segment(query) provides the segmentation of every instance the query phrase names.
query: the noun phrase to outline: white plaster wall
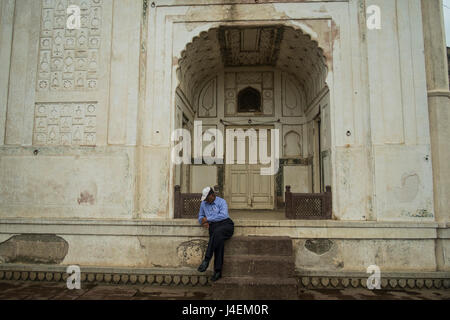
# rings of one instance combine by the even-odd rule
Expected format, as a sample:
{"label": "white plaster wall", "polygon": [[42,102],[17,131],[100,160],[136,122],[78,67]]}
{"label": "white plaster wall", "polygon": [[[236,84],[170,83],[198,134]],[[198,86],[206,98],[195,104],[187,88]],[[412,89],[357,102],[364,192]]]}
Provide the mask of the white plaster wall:
{"label": "white plaster wall", "polygon": [[383,25],[380,30],[368,32],[368,62],[370,93],[370,110],[375,176],[374,213],[378,220],[427,220],[434,219],[432,173],[426,83],[421,11],[420,0],[401,0],[397,1],[375,0],[367,0],[366,5],[377,4],[383,13]]}
{"label": "white plaster wall", "polygon": [[[187,6],[185,1],[162,1],[154,8],[148,7],[148,31],[145,46],[138,44],[141,13],[141,1],[120,1],[106,0],[102,1],[99,58],[96,70],[99,81],[96,90],[38,90],[42,45],[40,41],[45,35],[41,31],[41,1],[16,0],[14,30],[1,28],[1,62],[10,60],[10,78],[0,78],[1,101],[5,102],[0,107],[0,132],[5,132],[3,139],[8,148],[32,145],[36,103],[67,104],[93,101],[97,103],[95,134],[97,147],[111,144],[134,145],[139,136],[143,148],[136,160],[134,175],[139,177],[139,206],[143,217],[170,217],[173,193],[173,167],[170,161],[170,134],[175,127],[176,77],[177,60],[188,42],[201,32],[231,21],[241,23],[256,19],[258,24],[283,23],[300,28],[318,42],[329,61],[327,83],[329,87],[329,140],[324,144],[330,147],[329,161],[325,168],[327,182],[333,186],[334,217],[345,220],[430,220],[434,217],[403,216],[403,212],[433,213],[432,200],[433,195],[430,160],[424,160],[429,153],[429,133],[420,5],[420,0],[384,0],[315,2],[218,5]],[[416,174],[420,182],[418,194],[410,201],[396,201],[391,190],[402,187],[402,176],[409,173]],[[383,29],[369,32],[365,26],[365,11],[362,5],[380,5],[383,13]],[[145,59],[146,81],[142,109],[138,105],[139,52]],[[3,168],[23,162],[24,167],[18,175],[32,174],[25,159],[2,150]],[[63,176],[51,170],[57,160],[51,160],[30,168],[51,174],[55,181],[63,180]],[[3,190],[17,190],[24,182],[5,173]],[[11,1],[2,1],[1,24],[12,17]],[[92,161],[99,166],[92,169],[94,180],[102,177],[102,162]],[[30,203],[36,196],[22,192],[21,203]],[[57,151],[65,164],[71,153],[63,148]],[[92,177],[75,176],[73,184],[83,184]],[[129,173],[123,164],[116,164],[122,176]],[[69,200],[74,191],[65,186]],[[99,196],[107,200],[109,190]],[[223,80],[219,77],[217,82],[219,91]],[[34,215],[48,214],[36,209]],[[126,158],[126,151],[117,158]],[[275,102],[275,108],[280,108],[280,102]]]}
{"label": "white plaster wall", "polygon": [[331,248],[326,252],[319,254],[308,250],[305,246],[305,239],[299,239],[294,241],[294,249],[296,253],[296,269],[317,271],[321,270],[334,271],[353,271],[366,272],[368,266],[372,265],[376,265],[380,268],[381,272],[398,271],[434,271],[436,267],[434,253],[434,240],[348,240],[330,239],[332,242]]}
{"label": "white plaster wall", "polygon": [[[283,166],[283,173],[284,181],[283,190],[285,190],[287,185],[291,185],[291,192],[296,193],[311,193],[312,180],[311,173],[311,166]],[[284,192],[283,194],[283,201],[284,199]]]}
{"label": "white plaster wall", "polygon": [[0,75],[0,145],[4,144],[5,127],[6,121],[7,102],[9,82],[12,42],[14,10],[14,0],[8,0],[0,2],[0,64],[2,67],[2,71]]}
{"label": "white plaster wall", "polygon": [[97,218],[106,219],[115,218],[132,219],[134,210],[134,151],[120,148],[116,149],[97,149],[69,150],[60,148],[40,150],[38,154],[34,156],[34,148],[22,148],[18,150],[6,149],[0,153],[0,217],[65,218]]}
{"label": "white plaster wall", "polygon": [[190,192],[195,193],[201,193],[204,187],[213,187],[217,185],[217,166],[194,165],[190,167],[191,179],[191,187]]}

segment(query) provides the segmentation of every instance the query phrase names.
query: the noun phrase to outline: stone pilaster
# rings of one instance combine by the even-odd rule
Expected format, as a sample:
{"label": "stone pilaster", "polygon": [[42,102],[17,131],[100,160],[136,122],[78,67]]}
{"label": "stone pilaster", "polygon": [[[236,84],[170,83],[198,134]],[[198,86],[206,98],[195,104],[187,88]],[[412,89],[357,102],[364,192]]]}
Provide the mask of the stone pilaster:
{"label": "stone pilaster", "polygon": [[434,202],[436,214],[436,220],[440,222],[448,222],[450,217],[450,199],[448,196],[450,193],[450,165],[449,167],[450,151],[449,145],[450,137],[450,132],[449,128],[450,118],[450,107],[449,100],[450,96],[448,74],[448,65],[446,51],[442,0],[422,0],[422,10],[426,69],[430,123],[434,188]]}
{"label": "stone pilaster", "polygon": [[[450,199],[448,195],[450,194],[450,164],[449,166],[450,152],[449,144],[450,138],[450,132],[449,128],[450,120],[450,106],[449,101],[450,95],[448,73],[448,64],[446,50],[442,0],[421,0],[422,10],[424,42],[428,97],[428,101],[433,172],[434,202],[436,221],[442,223],[442,227],[446,229],[446,225],[450,220]],[[445,252],[449,251],[450,241],[447,239],[437,239],[436,248],[436,261],[438,270],[446,270],[450,267],[445,258]]]}

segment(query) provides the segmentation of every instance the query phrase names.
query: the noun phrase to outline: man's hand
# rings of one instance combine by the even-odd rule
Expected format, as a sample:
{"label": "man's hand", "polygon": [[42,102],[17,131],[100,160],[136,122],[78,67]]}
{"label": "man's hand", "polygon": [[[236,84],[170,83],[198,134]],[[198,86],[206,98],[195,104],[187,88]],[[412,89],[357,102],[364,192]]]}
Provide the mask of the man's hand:
{"label": "man's hand", "polygon": [[209,224],[206,217],[203,217],[201,223],[201,225],[205,228],[209,228]]}

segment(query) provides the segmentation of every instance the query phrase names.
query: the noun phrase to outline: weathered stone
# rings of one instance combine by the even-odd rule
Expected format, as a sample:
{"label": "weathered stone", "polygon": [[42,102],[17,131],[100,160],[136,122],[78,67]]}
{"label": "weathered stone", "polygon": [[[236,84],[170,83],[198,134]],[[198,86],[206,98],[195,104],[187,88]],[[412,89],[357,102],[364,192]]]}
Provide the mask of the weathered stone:
{"label": "weathered stone", "polygon": [[192,240],[181,243],[177,248],[177,254],[180,261],[181,266],[198,267],[202,261],[205,254],[208,242],[204,240]]}
{"label": "weathered stone", "polygon": [[148,274],[147,279],[148,284],[153,284],[155,280],[155,276],[153,275],[149,275]]}
{"label": "weathered stone", "polygon": [[396,288],[397,286],[397,280],[395,279],[389,279],[389,284],[392,288]]}
{"label": "weathered stone", "polygon": [[43,272],[38,272],[37,277],[39,281],[43,281],[45,278],[45,273]]}
{"label": "weathered stone", "polygon": [[181,278],[180,276],[176,275],[173,277],[173,283],[176,285],[180,284]]}
{"label": "weathered stone", "polygon": [[333,287],[337,287],[339,284],[339,280],[336,278],[332,278],[331,281],[331,283]]}
{"label": "weathered stone", "polygon": [[418,279],[417,278],[416,283],[417,288],[421,289],[424,285],[424,280],[422,279]]}
{"label": "weathered stone", "polygon": [[119,283],[120,279],[121,281],[121,276],[118,274],[114,274],[112,278],[113,282],[115,283]]}
{"label": "weathered stone", "polygon": [[87,281],[89,282],[93,282],[95,279],[95,274],[91,273],[90,272],[87,276]]}
{"label": "weathered stone", "polygon": [[55,272],[53,276],[53,280],[56,281],[60,282],[58,281],[60,281],[62,277],[61,273],[57,272]]}
{"label": "weathered stone", "polygon": [[146,276],[144,275],[139,275],[138,278],[138,280],[140,284],[145,284],[146,280]]}
{"label": "weathered stone", "polygon": [[164,284],[168,285],[171,284],[172,280],[172,276],[168,275],[164,276]]}
{"label": "weathered stone", "polygon": [[130,277],[126,274],[122,274],[124,275],[121,275],[120,281],[122,284],[126,284],[128,282],[129,278]]}
{"label": "weathered stone", "polygon": [[303,286],[307,287],[308,286],[310,282],[310,278],[308,277],[302,277],[301,280],[301,284],[302,282]]}
{"label": "weathered stone", "polygon": [[331,249],[333,245],[333,241],[326,239],[309,239],[305,241],[305,248],[312,252],[316,254],[321,255],[327,252]]}
{"label": "weathered stone", "polygon": [[320,282],[318,277],[313,277],[312,276],[311,283],[313,287],[317,287],[319,286]]}
{"label": "weathered stone", "polygon": [[104,276],[104,280],[106,283],[110,283],[112,279],[112,275],[110,274],[105,274]]}
{"label": "weathered stone", "polygon": [[187,285],[188,284],[190,280],[189,276],[185,275],[183,276],[182,276],[181,280],[184,285]]}
{"label": "weathered stone", "polygon": [[59,264],[67,254],[68,250],[68,243],[62,238],[55,235],[25,234],[23,235],[17,235],[10,238],[6,241],[0,243],[0,257],[7,263],[25,263],[48,264]]}
{"label": "weathered stone", "polygon": [[341,282],[344,287],[344,288],[348,287],[349,283],[350,285],[350,280],[347,278],[343,278],[341,281]]}
{"label": "weathered stone", "polygon": [[432,282],[434,282],[434,287],[438,289],[440,289],[442,286],[442,280],[440,279],[436,279]]}

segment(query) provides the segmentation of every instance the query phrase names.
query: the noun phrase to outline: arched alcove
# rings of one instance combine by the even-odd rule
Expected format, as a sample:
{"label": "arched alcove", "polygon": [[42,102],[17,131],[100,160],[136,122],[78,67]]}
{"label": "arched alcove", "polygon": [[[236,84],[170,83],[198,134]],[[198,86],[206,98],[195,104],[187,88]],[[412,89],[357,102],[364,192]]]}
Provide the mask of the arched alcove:
{"label": "arched alcove", "polygon": [[[178,59],[177,75],[180,111],[192,123],[185,126],[193,131],[193,121],[203,121],[202,133],[211,128],[221,130],[225,136],[225,129],[233,128],[272,129],[279,130],[280,169],[275,177],[255,177],[257,170],[249,165],[240,168],[234,172],[233,165],[205,165],[195,164],[185,167],[175,181],[187,192],[200,192],[204,186],[218,185],[231,209],[273,209],[283,202],[285,175],[308,185],[299,184],[303,191],[322,192],[324,183],[330,183],[315,173],[323,171],[320,130],[329,133],[329,124],[322,123],[322,130],[318,125],[322,110],[320,104],[327,96],[327,59],[316,41],[299,29],[283,25],[243,26],[227,25],[213,28],[202,32],[188,43]],[[201,142],[203,149],[209,143]],[[330,106],[329,100],[321,105]]]}

